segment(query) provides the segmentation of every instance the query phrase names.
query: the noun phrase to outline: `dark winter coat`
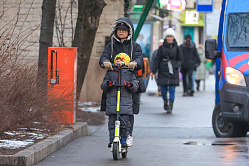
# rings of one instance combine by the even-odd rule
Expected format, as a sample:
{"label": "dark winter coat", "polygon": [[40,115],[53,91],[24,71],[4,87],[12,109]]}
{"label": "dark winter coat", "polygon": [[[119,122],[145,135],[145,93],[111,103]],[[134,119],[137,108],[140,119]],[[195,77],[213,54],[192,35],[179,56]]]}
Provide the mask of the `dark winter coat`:
{"label": "dark winter coat", "polygon": [[[122,80],[121,78],[121,85],[125,86],[124,85],[129,82],[133,84],[133,86],[129,88],[127,87],[121,87],[120,115],[121,114],[132,115],[133,113],[133,107],[132,109],[133,102],[132,97],[132,93],[137,91],[138,87],[138,82],[136,79],[135,75],[130,71],[126,69],[121,69],[121,74],[123,78]],[[114,83],[114,84],[118,84],[118,76],[115,70],[115,69],[112,71],[108,71],[105,76],[104,79],[103,83],[101,84],[101,88],[106,94],[107,99],[106,100],[106,115],[116,114],[117,100],[117,87],[110,87],[107,85],[107,81],[110,81]]]}
{"label": "dark winter coat", "polygon": [[158,49],[156,49],[153,53],[150,60],[150,68],[152,69],[153,68],[153,64],[158,52]]}
{"label": "dark winter coat", "polygon": [[184,61],[181,67],[181,70],[188,70],[192,69],[195,70],[200,64],[200,59],[197,53],[196,47],[191,42],[191,45],[189,46],[184,43],[185,44],[180,45],[181,49],[183,53]]}
{"label": "dark winter coat", "polygon": [[[112,24],[111,42],[109,42],[105,48],[99,61],[99,65],[103,68],[103,62],[108,60],[109,61],[112,63],[114,63],[114,59],[116,55],[123,52],[129,55],[131,59],[131,61],[133,61],[137,62],[137,66],[135,68],[134,73],[137,77],[137,70],[139,70],[143,68],[143,60],[142,51],[140,45],[134,41],[132,41],[133,36],[134,32],[134,28],[132,23],[130,19],[126,17],[123,17],[114,22],[113,26]],[[120,23],[123,22],[129,27],[129,34],[127,40],[122,40],[117,37],[116,31],[116,27],[118,23]]]}
{"label": "dark winter coat", "polygon": [[[173,43],[168,43],[165,39],[163,45],[159,47],[157,55],[153,63],[152,73],[156,73],[157,69],[158,71],[158,85],[162,85],[179,86],[179,73],[178,69],[179,69],[183,60],[183,57],[182,52],[179,46],[177,46],[177,43],[175,39],[174,39]],[[170,64],[168,63],[170,63],[172,64],[173,74],[170,74],[170,69],[169,71]]]}

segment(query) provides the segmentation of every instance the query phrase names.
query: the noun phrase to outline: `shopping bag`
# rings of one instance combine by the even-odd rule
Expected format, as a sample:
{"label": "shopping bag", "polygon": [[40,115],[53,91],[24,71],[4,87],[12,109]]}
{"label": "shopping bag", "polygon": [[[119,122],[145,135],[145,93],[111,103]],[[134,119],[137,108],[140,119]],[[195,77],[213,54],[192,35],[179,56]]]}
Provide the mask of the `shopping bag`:
{"label": "shopping bag", "polygon": [[157,93],[158,89],[157,82],[156,84],[155,76],[150,76],[148,82],[148,84],[146,90],[146,94],[149,95],[155,95]]}

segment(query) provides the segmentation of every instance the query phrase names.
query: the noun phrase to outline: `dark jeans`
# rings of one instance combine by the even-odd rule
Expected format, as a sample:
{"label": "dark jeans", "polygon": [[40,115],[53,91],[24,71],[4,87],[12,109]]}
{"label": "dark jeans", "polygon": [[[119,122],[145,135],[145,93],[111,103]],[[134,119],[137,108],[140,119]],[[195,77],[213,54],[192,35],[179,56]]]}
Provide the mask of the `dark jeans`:
{"label": "dark jeans", "polygon": [[183,88],[184,92],[191,91],[192,89],[193,80],[192,79],[193,68],[191,69],[187,69],[189,70],[183,69],[185,70],[181,69],[181,71],[183,78]]}
{"label": "dark jeans", "polygon": [[[130,119],[130,115],[120,115],[120,119],[119,117],[120,123],[120,136],[123,137],[127,137],[130,132],[131,126]],[[114,115],[109,115],[108,130],[109,128],[109,139],[110,143],[112,143],[115,136],[115,122],[117,118],[117,115],[113,114]]]}
{"label": "dark jeans", "polygon": [[167,94],[169,90],[169,101],[174,102],[175,96],[175,86],[161,86],[161,93],[163,100],[167,100],[168,99]]}

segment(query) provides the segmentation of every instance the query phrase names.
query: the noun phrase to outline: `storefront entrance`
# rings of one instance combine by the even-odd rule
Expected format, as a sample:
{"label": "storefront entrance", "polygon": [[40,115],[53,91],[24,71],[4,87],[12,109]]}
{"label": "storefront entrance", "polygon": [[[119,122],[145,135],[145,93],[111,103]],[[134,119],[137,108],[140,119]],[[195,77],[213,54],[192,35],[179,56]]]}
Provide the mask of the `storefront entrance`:
{"label": "storefront entrance", "polygon": [[184,36],[188,34],[192,35],[191,36],[191,41],[194,41],[194,31],[195,27],[189,27],[185,26],[184,28],[183,26],[183,39],[184,41]]}

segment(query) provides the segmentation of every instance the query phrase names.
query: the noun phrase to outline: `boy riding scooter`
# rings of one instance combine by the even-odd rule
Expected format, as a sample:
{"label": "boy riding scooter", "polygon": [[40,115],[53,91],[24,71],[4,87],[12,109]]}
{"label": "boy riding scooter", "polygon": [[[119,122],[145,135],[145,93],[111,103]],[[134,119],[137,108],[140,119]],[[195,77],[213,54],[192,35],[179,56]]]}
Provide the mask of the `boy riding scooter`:
{"label": "boy riding scooter", "polygon": [[[129,18],[125,17],[121,18],[117,19],[113,24],[111,28],[110,42],[107,44],[100,58],[99,63],[100,67],[104,68],[108,70],[112,70],[112,64],[114,64],[114,59],[117,54],[122,53],[126,53],[130,58],[130,62],[128,63],[128,67],[130,71],[132,71],[135,75],[138,80],[138,70],[142,69],[143,67],[143,60],[142,51],[140,45],[134,41],[133,42],[134,28],[132,22]],[[133,112],[134,113],[130,116],[131,128],[131,132],[127,142],[129,142],[132,146],[132,135],[134,120],[134,114],[138,114],[139,113],[140,101],[140,93],[145,92],[145,87],[143,90],[141,84],[144,84],[142,78],[138,81],[140,86],[136,92],[132,93],[133,105],[132,103],[133,108]],[[102,96],[101,107],[101,111],[105,111],[106,110],[105,101],[106,96],[104,92]]]}
{"label": "boy riding scooter", "polygon": [[[130,115],[133,115],[133,107],[132,93],[136,92],[138,88],[138,82],[133,72],[129,71],[127,67],[127,69],[118,68],[122,71],[120,73],[122,77],[120,77],[114,67],[114,70],[111,70],[106,73],[103,83],[101,84],[101,88],[106,94],[107,99],[106,100],[106,115],[109,116],[108,128],[109,130],[109,142],[108,147],[111,147],[115,134],[115,122],[117,119],[117,98],[118,100],[117,93],[117,86],[114,86],[119,83],[119,78],[120,80],[121,85],[118,85],[121,87],[120,92],[120,108],[119,112],[120,128],[120,134],[121,138],[120,141],[122,148],[127,147],[126,140],[129,134],[130,134],[131,124],[129,118],[130,120]],[[115,65],[118,65],[122,66],[122,64],[128,65],[130,62],[130,58],[127,54],[123,53],[119,53],[114,59]]]}

